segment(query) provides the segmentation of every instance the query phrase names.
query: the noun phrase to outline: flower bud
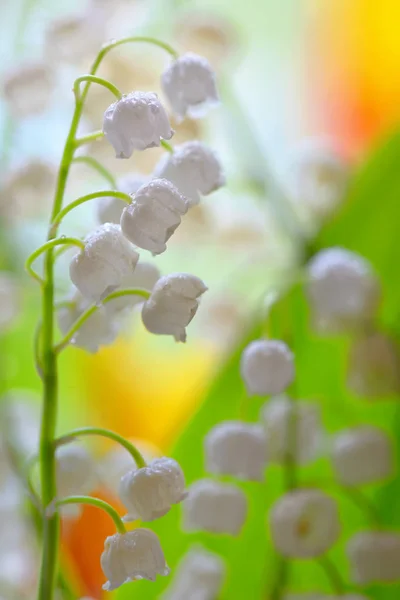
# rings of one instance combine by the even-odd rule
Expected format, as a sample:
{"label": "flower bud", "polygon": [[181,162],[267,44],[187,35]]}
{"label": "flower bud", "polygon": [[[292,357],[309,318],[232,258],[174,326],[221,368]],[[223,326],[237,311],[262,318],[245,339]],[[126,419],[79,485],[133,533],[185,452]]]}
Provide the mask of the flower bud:
{"label": "flower bud", "polygon": [[170,140],[173,134],[166,112],[155,93],[136,91],[125,95],[119,100],[108,107],[104,114],[103,129],[104,134],[114,148],[117,158],[130,158],[134,150],[142,150],[160,146],[160,139]]}
{"label": "flower bud", "polygon": [[347,547],[347,553],[350,564],[352,581],[358,585],[366,585],[374,583],[388,583],[400,581],[400,535],[394,532],[374,531],[366,531],[355,534],[349,541]]}
{"label": "flower bud", "polygon": [[162,597],[163,600],[215,600],[220,594],[226,569],[224,562],[218,555],[201,548],[194,548],[189,550],[179,563],[173,580],[166,592]]}
{"label": "flower bud", "polygon": [[[65,444],[57,448],[56,453],[56,468],[57,498],[62,498],[73,495],[86,495],[92,491],[96,482],[96,469],[94,461],[84,447],[73,444]],[[62,506],[63,515],[71,517],[76,517],[80,515],[82,508],[77,504]]]}
{"label": "flower bud", "polygon": [[259,395],[278,394],[282,392],[290,385],[294,378],[294,361],[292,352],[284,342],[276,340],[257,340],[250,343],[245,349],[242,354],[241,361],[241,375],[244,381],[249,395]]}
{"label": "flower bud", "polygon": [[120,286],[124,278],[133,272],[139,257],[134,248],[123,235],[119,226],[115,224],[106,223],[93,231],[85,239],[85,249],[74,256],[70,264],[70,278],[74,284],[85,298],[99,302],[108,294]]}
{"label": "flower bud", "polygon": [[172,505],[180,503],[186,496],[184,475],[178,463],[170,458],[163,457],[153,460],[148,466],[135,470],[131,470],[122,477],[119,489],[119,494],[123,503],[129,511],[123,520],[128,522],[139,519],[143,521],[152,521],[161,517],[168,513]]}
{"label": "flower bud", "polygon": [[337,505],[333,498],[316,489],[299,489],[287,493],[276,502],[270,513],[270,525],[273,542],[279,553],[288,558],[310,558],[319,556],[325,553],[330,547],[334,545],[340,534],[340,525]]}
{"label": "flower bud", "polygon": [[307,294],[316,321],[322,321],[325,327],[334,331],[340,331],[360,326],[371,320],[376,312],[380,294],[379,284],[368,262],[362,257],[354,253],[341,248],[329,248],[319,252],[310,262],[308,268],[308,275]]}
{"label": "flower bud", "polygon": [[166,251],[166,243],[174,232],[181,222],[181,216],[187,212],[187,201],[173,184],[165,179],[155,179],[148,184],[140,187],[137,191],[132,202],[124,208],[121,218],[121,226],[122,232],[128,240],[141,248],[148,250],[155,255]]}
{"label": "flower bud", "polygon": [[199,203],[201,195],[208,195],[225,184],[225,179],[220,162],[213,151],[200,141],[189,141],[174,148],[174,153],[165,155],[156,166],[155,172],[156,176],[170,180],[186,198],[191,206]]}
{"label": "flower bud", "polygon": [[10,111],[14,118],[25,118],[43,112],[48,106],[54,86],[54,77],[50,68],[44,63],[39,62],[37,63],[27,63],[18,68],[8,72],[5,76],[3,84],[3,93]]}
{"label": "flower bud", "polygon": [[[123,210],[127,205],[122,199],[111,196],[97,198],[97,218],[100,224],[111,223],[120,224],[121,217]],[[117,184],[118,191],[128,194],[135,194],[140,187],[146,184],[148,177],[140,174],[132,173],[118,179]]]}
{"label": "flower bud", "polygon": [[186,342],[186,328],[196,314],[199,304],[199,297],[208,289],[201,279],[193,275],[182,273],[175,273],[161,277],[155,285],[150,297],[144,304],[142,310],[142,320],[147,330],[156,334],[173,335],[176,341]]}
{"label": "flower bud", "polygon": [[138,579],[144,579],[155,581],[157,575],[167,576],[170,571],[166,564],[164,555],[157,535],[149,529],[138,528],[123,534],[118,533],[106,538],[103,552],[101,556],[101,567],[108,580],[103,586],[103,590],[110,591],[116,589],[125,583]]}
{"label": "flower bud", "polygon": [[[101,346],[113,343],[119,333],[120,328],[118,323],[112,319],[106,310],[107,304],[103,307],[100,307],[88,318],[74,335],[70,343],[91,353],[96,353]],[[64,336],[67,333],[77,320],[90,305],[90,302],[82,297],[79,293],[76,293],[69,303],[58,310],[58,325]]]}
{"label": "flower bud", "polygon": [[[139,261],[136,266],[135,271],[131,274],[126,276],[122,281],[120,289],[135,288],[151,292],[160,277],[160,273],[157,267],[152,263]],[[109,316],[113,316],[130,309],[139,304],[141,304],[145,301],[143,297],[138,295],[126,295],[114,299],[104,305],[105,310]]]}
{"label": "flower bud", "polygon": [[188,491],[188,496],[183,504],[184,516],[184,529],[188,531],[207,531],[213,533],[224,533],[232,535],[238,535],[245,521],[247,513],[247,502],[246,497],[242,490],[234,485],[230,484],[222,483],[207,479],[202,479],[191,485]]}
{"label": "flower bud", "polygon": [[205,438],[205,447],[207,470],[212,473],[226,475],[232,475],[244,480],[263,481],[267,460],[266,439],[262,426],[238,421],[220,423],[212,428]]}
{"label": "flower bud", "polygon": [[393,451],[389,438],[385,432],[373,426],[363,426],[341,432],[335,437],[332,454],[333,465],[337,478],[341,484],[349,486],[361,485],[376,482],[388,478],[394,472]]}
{"label": "flower bud", "polygon": [[183,120],[187,115],[191,118],[201,118],[207,113],[209,109],[219,103],[219,99],[216,86],[215,75],[209,63],[205,58],[190,52],[175,60],[164,72],[161,79],[163,90],[169,101],[174,113],[178,119]]}
{"label": "flower bud", "polygon": [[[266,433],[268,454],[268,461],[282,464],[287,458],[289,450],[293,454],[297,464],[304,464],[314,460],[317,456],[321,446],[322,432],[319,406],[315,403],[294,400],[292,401],[284,395],[272,398],[262,406],[260,417]],[[288,447],[292,417],[294,421],[293,426],[295,430],[294,448]]]}
{"label": "flower bud", "polygon": [[347,385],[357,395],[373,399],[397,395],[400,391],[400,358],[398,346],[387,336],[378,332],[372,332],[361,336],[352,341],[350,348],[347,378]]}

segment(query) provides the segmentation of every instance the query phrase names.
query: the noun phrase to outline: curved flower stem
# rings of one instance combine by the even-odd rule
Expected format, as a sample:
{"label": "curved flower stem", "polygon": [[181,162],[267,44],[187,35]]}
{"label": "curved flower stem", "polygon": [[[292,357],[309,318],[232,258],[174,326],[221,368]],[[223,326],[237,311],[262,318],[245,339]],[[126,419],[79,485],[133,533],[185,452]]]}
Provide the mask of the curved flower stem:
{"label": "curved flower stem", "polygon": [[77,148],[81,146],[100,139],[104,137],[104,134],[102,130],[98,130],[89,134],[83,135],[85,136],[77,137],[74,141],[74,147]]}
{"label": "curved flower stem", "polygon": [[37,281],[42,285],[44,284],[44,280],[32,269],[32,263],[42,254],[49,251],[56,246],[63,245],[73,245],[77,246],[81,249],[84,249],[85,247],[84,243],[80,240],[76,238],[69,237],[60,238],[52,239],[47,242],[35,250],[27,259],[25,264],[25,268],[28,273]]}
{"label": "curved flower stem", "polygon": [[113,189],[117,189],[117,185],[116,180],[110,171],[94,158],[90,156],[77,156],[72,159],[72,163],[84,163],[89,165],[104,177],[110,184]]}
{"label": "curved flower stem", "polygon": [[[58,354],[66,347],[79,329],[101,306],[94,304],[85,311],[77,320],[61,341],[54,347],[55,352]],[[131,295],[137,295],[147,299],[150,297],[150,293],[146,290],[136,289],[124,289],[113,292],[103,299],[102,304],[105,304],[116,298]]]}
{"label": "curved flower stem", "polygon": [[334,593],[340,596],[345,592],[345,585],[334,563],[326,556],[322,556],[316,560],[321,566],[325,572],[329,580]]}
{"label": "curved flower stem", "polygon": [[[51,225],[50,232],[56,231],[60,223],[65,216],[71,211],[80,205],[94,199],[102,197],[114,197],[122,200],[129,204],[132,202],[132,198],[127,194],[119,191],[113,190],[108,190],[106,191],[100,191],[91,193],[83,196],[72,202],[65,207],[55,216],[53,221]],[[83,241],[81,244],[84,246]],[[64,239],[70,239],[69,237]]]}
{"label": "curved flower stem", "polygon": [[133,36],[129,37],[118,39],[105,44],[102,48],[95,61],[92,66],[91,73],[95,73],[103,59],[110,50],[119,46],[129,43],[148,43],[152,45],[156,46],[164,50],[168,53],[175,59],[177,59],[179,55],[177,51],[170,45],[155,38],[147,36]]}
{"label": "curved flower stem", "polygon": [[73,91],[76,99],[79,100],[80,94],[80,84],[83,82],[88,82],[95,83],[104,87],[117,97],[117,99],[121,99],[123,94],[116,86],[107,80],[103,78],[94,75],[89,74],[78,77],[74,82],[73,87]]}
{"label": "curved flower stem", "polygon": [[57,508],[64,505],[75,504],[84,504],[94,506],[106,512],[111,517],[115,524],[118,533],[125,534],[126,530],[125,526],[121,518],[115,509],[108,503],[101,499],[83,495],[76,495],[57,500],[53,500],[48,506],[46,510],[46,517],[51,518],[55,513]]}
{"label": "curved flower stem", "polygon": [[35,329],[34,336],[34,344],[33,342],[35,364],[36,370],[41,379],[43,377],[43,366],[41,360],[41,343],[42,327],[42,323],[43,322],[39,321]]}
{"label": "curved flower stem", "polygon": [[373,501],[366,497],[363,492],[356,488],[351,486],[340,486],[343,491],[356,506],[367,516],[370,523],[373,528],[379,527],[381,524],[381,519],[378,511]]}
{"label": "curved flower stem", "polygon": [[97,427],[83,427],[70,431],[59,438],[55,440],[56,447],[72,441],[77,437],[85,435],[97,435],[108,438],[118,443],[126,449],[130,453],[138,468],[142,468],[146,466],[146,462],[143,456],[134,444],[133,444],[118,434],[108,429]]}
{"label": "curved flower stem", "polygon": [[170,153],[173,154],[174,152],[173,146],[166,141],[162,139],[160,143],[162,147]]}

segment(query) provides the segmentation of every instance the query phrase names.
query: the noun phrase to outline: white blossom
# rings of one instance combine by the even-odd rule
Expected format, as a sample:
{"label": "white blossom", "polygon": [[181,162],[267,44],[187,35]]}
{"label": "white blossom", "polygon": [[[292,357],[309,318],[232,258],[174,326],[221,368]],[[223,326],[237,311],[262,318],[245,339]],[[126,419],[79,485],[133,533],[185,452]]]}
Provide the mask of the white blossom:
{"label": "white blossom", "polygon": [[236,421],[219,423],[209,431],[204,441],[207,469],[211,473],[235,476],[240,479],[246,480],[263,481],[267,459],[267,443],[265,433],[260,425]]}
{"label": "white blossom", "polygon": [[[304,464],[314,460],[317,456],[322,444],[322,431],[319,406],[315,403],[306,401],[290,400],[287,396],[283,395],[272,398],[263,405],[260,416],[267,438],[268,460],[272,462],[283,463],[287,457],[288,449],[292,452],[297,463]],[[288,448],[289,435],[292,417],[294,422],[295,434],[294,448]]]}
{"label": "white blossom", "polygon": [[207,531],[213,533],[224,533],[232,535],[238,535],[245,521],[247,513],[247,502],[246,497],[242,490],[233,484],[222,483],[207,479],[201,479],[192,484],[188,490],[188,496],[183,504],[184,516],[184,529],[188,531]]}
{"label": "white blossom", "polygon": [[[97,478],[95,462],[85,448],[76,444],[65,444],[57,448],[56,453],[56,470],[57,498],[61,499],[73,495],[85,495],[91,492],[95,485]],[[76,517],[80,515],[82,507],[76,504],[62,506],[62,511],[65,516],[72,517]]]}
{"label": "white blossom", "polygon": [[70,264],[70,277],[72,281],[84,297],[94,301],[99,301],[122,284],[123,279],[134,271],[139,255],[121,232],[121,227],[115,224],[106,223],[93,231],[84,239],[85,249],[74,256]]}
{"label": "white blossom", "polygon": [[110,591],[115,590],[123,584],[138,579],[146,579],[155,582],[157,575],[167,576],[170,571],[166,564],[164,555],[157,535],[149,529],[138,528],[123,534],[118,533],[106,538],[103,552],[101,556],[101,567],[108,580],[103,586],[103,590]]}
{"label": "white blossom", "polygon": [[165,179],[155,179],[148,184],[141,186],[137,191],[131,203],[124,208],[121,217],[121,226],[122,232],[128,240],[141,248],[148,250],[155,255],[165,251],[167,242],[181,222],[181,216],[187,212],[187,201],[174,185]]}
{"label": "white blossom", "polygon": [[54,86],[54,74],[47,64],[40,62],[29,62],[7,72],[4,77],[3,84],[3,94],[12,115],[16,118],[23,118],[34,115],[44,111],[50,103],[52,93]]}
{"label": "white blossom", "polygon": [[285,181],[288,188],[288,194],[299,209],[308,209],[313,216],[323,218],[331,213],[336,206],[342,201],[348,184],[349,174],[348,166],[330,146],[322,140],[313,139],[302,143],[296,151],[291,159],[288,171],[285,177]]}
{"label": "white blossom", "polygon": [[365,585],[382,582],[400,582],[400,537],[399,533],[388,531],[364,531],[356,534],[349,541],[347,547],[347,553],[350,564],[352,581],[359,585]]}
{"label": "white blossom", "polygon": [[226,569],[224,562],[219,556],[200,547],[194,547],[189,550],[180,561],[176,569],[174,577],[172,582],[167,589],[166,593],[162,596],[163,600],[214,600],[219,596],[222,587]]}
{"label": "white blossom", "polygon": [[284,391],[294,379],[294,361],[292,352],[284,342],[276,340],[257,340],[250,343],[245,349],[242,354],[241,361],[241,374],[246,386],[247,390],[250,395],[259,395],[278,394]]}
{"label": "white blossom", "polygon": [[161,79],[163,90],[169,101],[174,113],[179,120],[183,120],[187,116],[194,118],[199,118],[204,116],[208,111],[208,109],[218,104],[219,100],[216,84],[215,75],[209,63],[205,58],[190,52],[188,52],[177,59],[169,65],[162,75]]}
{"label": "white blossom", "polygon": [[[134,272],[124,277],[118,289],[134,288],[144,290],[151,292],[160,277],[160,271],[154,264],[140,260],[137,264]],[[136,295],[126,295],[114,299],[104,305],[104,307],[108,315],[113,316],[133,308],[133,307],[143,303],[145,300],[142,296]]]}
{"label": "white blossom", "polygon": [[384,431],[372,426],[362,426],[357,428],[350,429],[340,432],[334,439],[332,454],[333,467],[339,482],[344,485],[361,485],[387,479],[394,471],[393,451],[391,443],[387,435]]}
{"label": "white blossom", "polygon": [[362,257],[345,249],[335,247],[322,250],[313,257],[308,266],[307,294],[316,323],[329,330],[340,330],[359,325],[369,321],[374,315],[378,304],[380,292],[379,284],[368,262]]}
{"label": "white blossom", "polygon": [[225,179],[221,165],[215,153],[211,149],[201,142],[196,141],[189,141],[175,147],[173,153],[169,153],[164,156],[155,168],[155,176],[170,180],[188,200],[190,207],[200,202],[201,195],[207,195],[221,187],[225,184]]}
{"label": "white blossom", "polygon": [[[119,224],[123,210],[126,206],[127,203],[120,199],[112,196],[107,196],[98,198],[97,203],[97,218],[100,223],[114,223]],[[138,173],[132,173],[122,177],[117,180],[117,190],[124,193],[131,195],[135,194],[140,187],[146,184],[148,177]]]}
{"label": "white blossom", "polygon": [[180,503],[186,496],[184,475],[178,463],[170,458],[163,457],[154,459],[150,464],[137,470],[131,470],[122,477],[119,489],[119,495],[128,512],[124,518],[127,522],[139,519],[143,521],[150,521],[160,518],[169,512],[171,505]]}
{"label": "white blossom", "polygon": [[[110,317],[109,313],[106,309],[108,305],[99,308],[85,321],[74,335],[70,343],[91,353],[96,353],[100,347],[109,345],[114,342],[120,331],[121,327],[120,323]],[[92,303],[76,292],[70,301],[60,308],[57,313],[58,324],[61,332],[64,336],[79,318]]]}
{"label": "white blossom", "polygon": [[5,331],[14,321],[19,311],[19,301],[16,281],[15,281],[13,276],[8,271],[0,271],[0,332]]}
{"label": "white blossom", "polygon": [[400,358],[398,346],[390,337],[377,331],[368,331],[352,341],[349,353],[347,379],[347,385],[355,394],[371,399],[388,397],[399,394],[400,388]]}
{"label": "white blossom", "polygon": [[142,150],[160,146],[160,139],[170,140],[173,134],[166,112],[155,93],[136,91],[125,95],[119,100],[108,107],[104,114],[103,129],[104,134],[114,148],[117,158],[130,158],[134,150]]}
{"label": "white blossom", "polygon": [[337,505],[333,498],[321,491],[314,489],[299,489],[287,493],[278,500],[273,507],[269,516],[272,539],[276,548],[283,556],[291,558],[308,558],[320,556],[334,545],[340,533],[340,525]]}
{"label": "white blossom", "polygon": [[199,304],[199,297],[208,289],[202,280],[195,276],[183,273],[174,273],[160,278],[153,288],[150,298],[143,304],[142,313],[143,324],[152,333],[158,334],[173,335],[176,341],[186,342],[186,328],[196,314]]}

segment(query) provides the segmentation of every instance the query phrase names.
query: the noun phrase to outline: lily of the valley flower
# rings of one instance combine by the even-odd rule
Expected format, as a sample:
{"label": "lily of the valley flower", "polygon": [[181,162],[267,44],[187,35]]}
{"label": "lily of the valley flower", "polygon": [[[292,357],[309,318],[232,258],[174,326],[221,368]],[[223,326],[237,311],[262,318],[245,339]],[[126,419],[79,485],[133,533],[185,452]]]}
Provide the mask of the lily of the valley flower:
{"label": "lily of the valley flower", "polygon": [[133,521],[139,519],[143,521],[151,521],[159,518],[169,512],[171,505],[179,503],[186,497],[184,475],[178,463],[170,458],[163,457],[155,459],[147,466],[137,470],[132,470],[122,477],[119,490],[119,494],[123,503],[128,510],[128,514],[124,517],[124,521]]}
{"label": "lily of the valley flower", "polygon": [[400,581],[400,536],[398,532],[382,531],[365,531],[356,534],[351,538],[347,546],[347,553],[350,564],[352,579],[357,585],[367,585],[373,583],[391,583]]}
{"label": "lily of the valley flower", "polygon": [[[85,448],[76,444],[65,444],[56,449],[56,468],[57,498],[63,498],[72,495],[88,494],[92,491],[96,481],[96,467],[94,461]],[[75,504],[63,506],[62,511],[65,516],[76,517],[81,513],[81,505]]]}
{"label": "lily of the valley flower", "polygon": [[178,119],[182,120],[187,116],[194,118],[202,117],[207,113],[208,109],[218,104],[219,100],[214,73],[209,63],[204,57],[188,52],[174,61],[164,72],[162,76],[162,82],[163,90],[168,99],[175,114]]}
{"label": "lily of the valley flower", "polygon": [[[121,289],[134,288],[144,290],[151,292],[160,277],[160,272],[154,264],[139,260],[135,268],[134,272],[123,278],[120,287]],[[104,305],[104,309],[109,316],[117,315],[126,311],[144,302],[144,297],[137,295],[125,295],[111,300]]]}
{"label": "lily of the valley flower", "polygon": [[142,310],[142,322],[149,331],[156,334],[173,335],[176,341],[186,342],[186,328],[196,314],[199,304],[199,297],[208,289],[202,280],[195,276],[183,273],[174,273],[160,278],[153,288],[150,298],[144,304]]}
{"label": "lily of the valley flower", "polygon": [[125,583],[137,579],[146,579],[154,582],[157,575],[167,576],[170,571],[166,564],[164,555],[157,535],[149,529],[139,528],[124,534],[118,533],[106,538],[104,550],[101,556],[101,567],[108,580],[103,586],[104,591],[113,591]]}
{"label": "lily of the valley flower", "polygon": [[[104,197],[99,197],[97,201],[97,217],[100,224],[111,223],[119,224],[123,210],[126,206],[126,202],[118,198],[111,196]],[[132,173],[118,179],[117,184],[117,190],[127,194],[135,194],[139,188],[147,182],[148,178],[144,175],[137,173]]]}
{"label": "lily of the valley flower", "polygon": [[188,205],[186,199],[173,184],[165,179],[155,179],[148,184],[141,186],[137,191],[132,202],[124,208],[121,218],[121,229],[126,238],[134,244],[155,254],[160,254],[167,249],[166,243],[174,232],[181,222],[181,216],[187,212]]}
{"label": "lily of the valley flower", "polygon": [[284,391],[293,380],[294,376],[294,367],[293,354],[284,342],[276,340],[257,340],[250,343],[245,349],[242,354],[241,363],[241,374],[249,394],[261,395],[278,394]]}
{"label": "lily of the valley flower", "polygon": [[207,531],[213,533],[226,533],[232,535],[238,535],[245,521],[247,513],[247,502],[246,497],[242,490],[233,484],[221,483],[207,479],[201,479],[192,484],[188,490],[188,496],[183,504],[184,514],[184,528],[188,531]]}
{"label": "lily of the valley flower", "polygon": [[83,296],[93,301],[99,301],[105,296],[120,286],[124,278],[133,273],[139,256],[133,247],[122,233],[119,225],[106,223],[90,233],[84,240],[85,248],[74,256],[70,264],[70,276],[71,280]]}
{"label": "lily of the valley flower", "polygon": [[160,139],[170,140],[173,134],[166,112],[155,93],[136,91],[123,96],[121,99],[109,106],[104,115],[103,124],[103,133],[114,148],[117,158],[129,159],[134,150],[140,150],[160,146]]}
{"label": "lily of the valley flower", "polygon": [[204,144],[198,141],[189,141],[179,146],[175,146],[174,152],[163,157],[156,167],[155,172],[156,176],[170,180],[188,200],[190,206],[194,205],[199,203],[201,195],[208,195],[225,184],[225,179],[220,162],[214,152]]}

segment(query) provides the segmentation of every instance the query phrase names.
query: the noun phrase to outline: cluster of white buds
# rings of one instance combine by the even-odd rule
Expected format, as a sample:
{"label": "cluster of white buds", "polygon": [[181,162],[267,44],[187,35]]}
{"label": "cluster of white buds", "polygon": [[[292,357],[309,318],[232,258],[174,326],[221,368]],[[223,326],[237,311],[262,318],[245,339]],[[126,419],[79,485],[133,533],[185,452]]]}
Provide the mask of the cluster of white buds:
{"label": "cluster of white buds", "polygon": [[292,382],[294,378],[294,363],[293,354],[284,342],[276,340],[258,340],[250,343],[243,352],[241,359],[241,374],[246,386],[249,395],[274,395],[282,393]]}
{"label": "cluster of white buds", "polygon": [[392,531],[364,531],[353,536],[348,543],[347,548],[347,553],[350,564],[352,580],[359,585],[366,585],[380,582],[391,583],[400,581],[400,534]]}
{"label": "cluster of white buds", "polygon": [[387,435],[384,431],[372,426],[364,426],[340,432],[334,439],[332,454],[333,466],[338,480],[341,484],[349,486],[361,485],[376,482],[390,477],[394,470],[393,452],[391,443]]}
{"label": "cluster of white buds", "polygon": [[380,286],[368,262],[363,257],[342,248],[331,248],[321,251],[311,260],[308,266],[307,293],[311,307],[314,323],[319,330],[336,331],[358,328],[371,321],[375,315],[380,298]]}
{"label": "cluster of white buds", "polygon": [[192,599],[205,600],[211,600],[219,596],[223,584],[226,567],[222,559],[217,555],[201,548],[191,548],[181,560],[177,568],[173,581],[168,587],[166,593],[162,596],[163,600],[188,600]]}

